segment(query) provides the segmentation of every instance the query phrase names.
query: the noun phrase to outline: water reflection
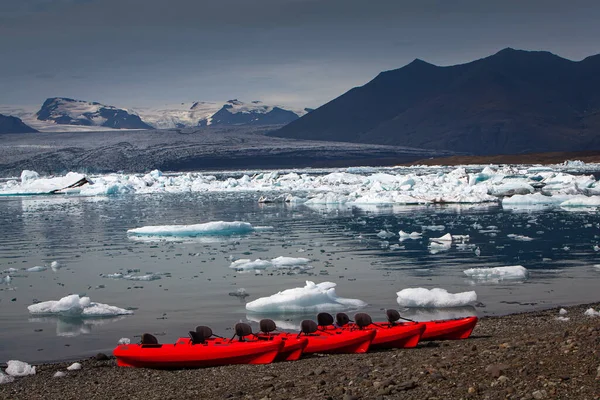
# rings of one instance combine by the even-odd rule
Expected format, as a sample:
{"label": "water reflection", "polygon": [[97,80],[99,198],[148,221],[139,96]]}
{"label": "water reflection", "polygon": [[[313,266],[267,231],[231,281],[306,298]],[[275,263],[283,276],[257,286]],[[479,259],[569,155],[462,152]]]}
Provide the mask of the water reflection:
{"label": "water reflection", "polygon": [[127,316],[122,316],[99,318],[76,318],[60,316],[46,316],[42,317],[31,317],[27,320],[32,323],[56,324],[56,336],[65,337],[73,337],[85,334],[91,334],[94,327],[113,323],[125,319]]}

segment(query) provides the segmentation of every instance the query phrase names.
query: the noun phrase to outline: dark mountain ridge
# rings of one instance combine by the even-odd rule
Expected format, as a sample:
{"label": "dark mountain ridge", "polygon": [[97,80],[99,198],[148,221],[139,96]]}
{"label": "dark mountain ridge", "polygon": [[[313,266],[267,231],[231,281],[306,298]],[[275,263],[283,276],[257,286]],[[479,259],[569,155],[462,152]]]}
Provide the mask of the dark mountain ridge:
{"label": "dark mountain ridge", "polygon": [[600,55],[589,57],[576,63],[547,52],[530,52],[507,48],[489,57],[464,64],[445,67],[436,66],[418,59],[399,69],[383,72],[362,87],[355,88],[277,131],[272,135],[290,138],[398,145],[481,154],[501,154],[552,151],[573,151],[600,147]]}
{"label": "dark mountain ridge", "polygon": [[7,116],[0,114],[0,134],[17,133],[34,133],[38,131],[25,124],[20,118],[12,116]]}

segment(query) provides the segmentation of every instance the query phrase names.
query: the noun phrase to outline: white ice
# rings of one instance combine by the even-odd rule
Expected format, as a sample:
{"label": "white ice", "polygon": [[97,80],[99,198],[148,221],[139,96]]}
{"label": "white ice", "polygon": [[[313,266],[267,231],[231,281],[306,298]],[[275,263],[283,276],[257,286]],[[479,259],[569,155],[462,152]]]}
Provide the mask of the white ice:
{"label": "white ice", "polygon": [[131,340],[128,338],[120,338],[117,344],[122,345],[126,345],[131,343]]}
{"label": "white ice", "polygon": [[508,234],[507,237],[514,240],[519,241],[530,241],[535,240],[532,238],[524,235],[512,234]]}
{"label": "white ice", "polygon": [[80,370],[82,369],[82,365],[80,363],[76,362],[67,367],[67,370],[72,371],[76,370]]}
{"label": "white ice", "polygon": [[600,317],[600,311],[597,311],[592,308],[588,308],[584,313],[585,316],[594,317]]}
{"label": "white ice", "polygon": [[36,371],[36,367],[28,364],[28,363],[16,360],[9,360],[7,363],[7,368],[5,369],[5,373],[13,377],[20,377],[30,375],[35,375]]}
{"label": "white ice", "polygon": [[35,267],[27,268],[26,271],[29,272],[41,272],[47,270],[47,267],[43,266],[33,266]]}
{"label": "white ice", "polygon": [[453,238],[451,234],[449,233],[437,238],[432,238],[429,240],[436,242],[452,242]]}
{"label": "white ice", "polygon": [[62,371],[57,371],[53,376],[53,378],[61,378],[66,376],[66,373]]}
{"label": "white ice", "polygon": [[9,375],[5,375],[0,369],[0,384],[5,384],[10,383],[14,381],[14,377],[13,377]]}
{"label": "white ice", "polygon": [[332,311],[348,309],[354,309],[366,306],[366,303],[361,300],[355,299],[350,299],[338,297],[335,291],[336,284],[332,282],[324,282],[317,284],[311,281],[306,281],[306,285],[303,287],[288,289],[267,297],[260,298],[246,304],[246,309],[251,312],[264,313],[311,313],[323,311]]}
{"label": "white ice", "polygon": [[397,292],[397,301],[400,306],[409,307],[455,307],[464,306],[474,302],[478,299],[475,291],[464,292],[453,294],[444,289],[438,288],[429,289],[423,288],[408,288]]}
{"label": "white ice", "polygon": [[381,231],[377,233],[377,236],[382,239],[388,239],[395,236],[395,234],[386,230],[381,230]]}
{"label": "white ice", "polygon": [[463,271],[465,275],[477,280],[486,281],[520,280],[528,279],[528,271],[525,267],[518,265],[513,266],[498,267],[486,268],[473,268]]}
{"label": "white ice", "polygon": [[562,308],[559,311],[559,315],[564,315],[568,313],[568,311],[566,309]]}
{"label": "white ice", "polygon": [[418,232],[414,232],[408,233],[401,230],[399,232],[399,240],[402,241],[410,239],[414,240],[419,239],[422,237],[422,234]]}
{"label": "white ice", "polygon": [[50,301],[42,302],[28,306],[29,313],[35,315],[56,315],[72,317],[102,317],[133,314],[132,311],[105,304],[92,302],[89,297],[83,297],[76,294],[63,297],[57,301]]}
{"label": "white ice", "polygon": [[127,230],[128,235],[151,236],[175,236],[180,237],[206,235],[222,235],[241,234],[250,232],[254,230],[253,226],[247,222],[235,221],[231,222],[221,221],[215,221],[200,224],[188,225],[172,225],[148,226]]}
{"label": "white ice", "polygon": [[600,196],[576,196],[561,203],[560,202],[560,207],[600,207]]}
{"label": "white ice", "polygon": [[240,259],[232,262],[229,267],[230,268],[240,271],[261,270],[270,268],[287,269],[298,269],[302,270],[311,269],[314,267],[308,265],[311,259],[279,256],[270,260],[255,259],[257,260],[245,259]]}

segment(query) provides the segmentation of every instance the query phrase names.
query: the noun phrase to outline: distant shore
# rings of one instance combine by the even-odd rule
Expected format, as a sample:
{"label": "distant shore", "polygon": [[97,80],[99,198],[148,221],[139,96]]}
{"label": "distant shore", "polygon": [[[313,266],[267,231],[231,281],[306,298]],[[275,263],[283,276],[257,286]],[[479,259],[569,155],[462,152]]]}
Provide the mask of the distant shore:
{"label": "distant shore", "polygon": [[600,150],[594,150],[592,151],[566,152],[552,152],[540,153],[518,154],[495,155],[485,156],[457,156],[433,158],[423,159],[412,162],[406,165],[462,165],[477,164],[481,165],[490,164],[560,164],[568,160],[579,160],[588,163],[596,163],[600,162]]}
{"label": "distant shore", "polygon": [[[600,399],[600,318],[583,315],[590,306],[598,310],[600,303],[565,308],[568,312],[561,316],[570,320],[559,320],[559,310],[554,309],[497,317],[485,317],[480,320],[469,340],[424,343],[413,349],[387,350],[358,355],[316,355],[293,362],[264,365],[244,365],[192,370],[163,371],[117,367],[114,359],[97,361],[95,357],[81,362],[84,367],[78,371],[65,371],[69,363],[37,365],[37,373],[0,386],[0,398],[7,399],[133,399],[292,399],[368,399],[372,398],[433,399],[549,399],[553,398]],[[52,378],[57,371],[67,372],[64,378]]]}

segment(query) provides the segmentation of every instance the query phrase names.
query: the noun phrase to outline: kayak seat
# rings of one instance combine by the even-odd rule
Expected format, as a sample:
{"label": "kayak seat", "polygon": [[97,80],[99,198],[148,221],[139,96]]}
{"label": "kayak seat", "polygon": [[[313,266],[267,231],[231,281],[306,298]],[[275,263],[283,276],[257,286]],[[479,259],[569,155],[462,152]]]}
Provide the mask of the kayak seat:
{"label": "kayak seat", "polygon": [[334,324],[334,319],[332,315],[328,313],[322,312],[317,315],[317,322],[319,327],[326,327]]}
{"label": "kayak seat", "polygon": [[387,309],[386,311],[386,315],[389,323],[392,325],[394,325],[401,317],[398,311],[394,309]]}
{"label": "kayak seat", "polygon": [[208,339],[212,337],[213,336],[213,332],[211,328],[207,326],[197,326],[195,330],[197,334],[198,333],[200,334],[206,339]]}
{"label": "kayak seat", "polygon": [[337,313],[336,316],[336,324],[340,327],[342,327],[346,325],[350,322],[350,320],[347,314],[343,313]]}
{"label": "kayak seat", "polygon": [[311,320],[303,320],[301,323],[301,333],[303,333],[307,335],[311,334],[317,331],[318,327],[317,323]]}
{"label": "kayak seat", "polygon": [[259,323],[259,327],[261,332],[266,333],[270,333],[276,330],[277,329],[276,325],[274,321],[270,319],[261,319]]}
{"label": "kayak seat", "polygon": [[252,329],[250,325],[246,323],[237,323],[234,328],[235,332],[235,336],[233,337],[238,336],[240,341],[242,341],[245,336],[248,336],[253,334]]}
{"label": "kayak seat", "polygon": [[356,325],[361,329],[366,327],[372,324],[372,319],[370,315],[365,313],[357,313],[354,318]]}
{"label": "kayak seat", "polygon": [[145,334],[142,334],[141,343],[142,347],[160,347],[163,345],[160,345],[157,338],[151,334],[147,333],[143,333]]}
{"label": "kayak seat", "polygon": [[193,345],[198,344],[202,344],[206,343],[206,338],[202,333],[202,332],[193,331],[189,331],[189,335],[191,340],[191,344]]}

